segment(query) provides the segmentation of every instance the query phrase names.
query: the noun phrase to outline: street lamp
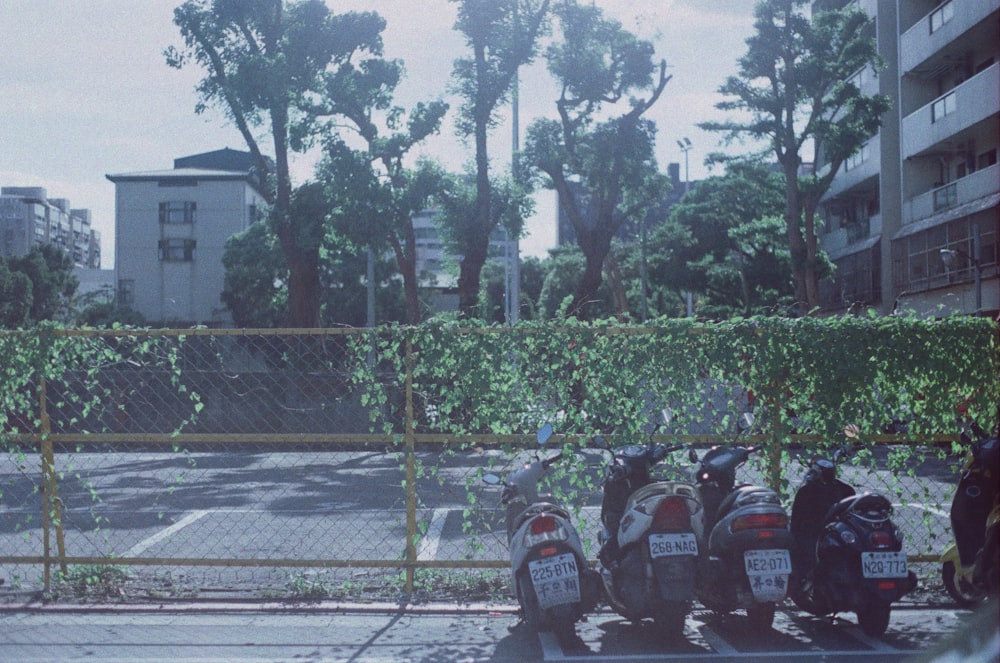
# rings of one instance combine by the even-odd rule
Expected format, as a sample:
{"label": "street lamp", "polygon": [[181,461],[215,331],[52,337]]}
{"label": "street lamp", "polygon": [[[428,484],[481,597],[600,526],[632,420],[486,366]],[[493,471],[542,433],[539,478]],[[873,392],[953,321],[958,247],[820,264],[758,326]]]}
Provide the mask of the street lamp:
{"label": "street lamp", "polygon": [[945,267],[949,270],[953,268],[958,257],[962,256],[970,262],[974,270],[975,290],[975,316],[981,315],[982,305],[981,266],[980,233],[980,228],[978,224],[972,224],[973,238],[973,253],[971,256],[960,249],[940,249],[940,254]]}
{"label": "street lamp", "polygon": [[693,146],[689,138],[685,137],[681,140],[676,141],[679,147],[684,154],[685,168],[685,195],[689,190],[689,181],[688,158],[688,153]]}
{"label": "street lamp", "polygon": [[[685,169],[685,194],[689,193],[689,185],[688,154],[693,144],[687,136],[682,139],[676,141],[684,155]],[[685,292],[686,308],[687,317],[693,317],[693,301],[691,291]]]}

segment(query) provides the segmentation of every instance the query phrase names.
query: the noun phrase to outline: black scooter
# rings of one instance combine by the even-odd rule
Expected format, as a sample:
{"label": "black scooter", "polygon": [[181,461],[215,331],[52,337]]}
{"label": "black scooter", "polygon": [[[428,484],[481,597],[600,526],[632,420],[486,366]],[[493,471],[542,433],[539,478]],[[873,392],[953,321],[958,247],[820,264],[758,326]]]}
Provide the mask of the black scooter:
{"label": "black scooter", "polygon": [[[706,452],[695,469],[695,479],[704,507],[704,528],[708,535],[707,555],[703,556],[699,575],[698,594],[700,601],[708,608],[721,613],[744,609],[752,626],[756,628],[768,628],[772,625],[777,604],[785,599],[793,566],[791,554],[793,547],[792,535],[788,528],[788,516],[776,492],[769,488],[745,484],[736,487],[736,472],[759,447],[729,446],[716,446]],[[741,433],[753,425],[753,415],[745,414],[741,419]],[[697,455],[692,451],[690,460],[697,461]]]}
{"label": "black scooter", "polygon": [[818,616],[847,611],[855,612],[862,631],[872,637],[882,636],[888,627],[892,604],[917,586],[915,574],[908,570],[906,553],[902,550],[903,536],[892,521],[893,507],[887,498],[877,493],[856,494],[854,488],[836,477],[837,462],[844,452],[840,451],[831,459],[814,457],[793,501],[791,527],[796,546],[793,557],[793,565],[796,571],[789,594],[798,607]]}
{"label": "black scooter", "polygon": [[1000,594],[1000,490],[997,483],[1000,478],[1000,442],[996,436],[990,436],[977,425],[970,431],[980,439],[974,441],[967,431],[962,432],[961,439],[969,450],[953,500],[950,515],[955,542],[941,555],[942,579],[947,593],[961,606],[968,607],[976,604],[988,596]]}

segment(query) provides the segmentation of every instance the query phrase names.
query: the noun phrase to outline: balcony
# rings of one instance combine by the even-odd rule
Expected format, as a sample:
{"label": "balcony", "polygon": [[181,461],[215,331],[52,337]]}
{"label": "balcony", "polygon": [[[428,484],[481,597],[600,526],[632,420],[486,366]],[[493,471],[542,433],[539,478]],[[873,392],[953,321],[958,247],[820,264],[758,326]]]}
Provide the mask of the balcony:
{"label": "balcony", "polygon": [[[985,20],[992,13],[997,12],[1000,7],[1000,0],[950,0],[950,3],[942,3],[903,34],[900,40],[900,71],[906,74],[913,73],[934,76],[938,66],[947,67],[946,57],[942,53],[946,46],[957,40],[962,35]],[[940,23],[947,4],[951,4],[950,18],[946,22]],[[995,26],[990,29],[995,31]]]}
{"label": "balcony", "polygon": [[902,150],[904,158],[915,157],[964,130],[995,115],[1000,105],[1000,63],[996,63],[903,119],[902,128]]}
{"label": "balcony", "polygon": [[1000,192],[1000,164],[996,164],[914,197],[905,203],[903,209],[903,226],[959,207],[978,200],[986,200]]}
{"label": "balcony", "polygon": [[863,148],[851,158],[846,161],[841,167],[823,199],[833,198],[875,178],[879,175],[881,163],[881,145],[880,136],[876,134],[866,142]]}

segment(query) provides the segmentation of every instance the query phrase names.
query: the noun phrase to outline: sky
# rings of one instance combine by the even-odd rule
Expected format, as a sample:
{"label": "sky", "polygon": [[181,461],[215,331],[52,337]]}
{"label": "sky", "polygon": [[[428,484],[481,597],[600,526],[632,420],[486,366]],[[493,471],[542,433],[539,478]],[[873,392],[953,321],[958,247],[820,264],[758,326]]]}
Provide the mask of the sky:
{"label": "sky", "polygon": [[[181,0],[4,0],[0,5],[0,186],[42,186],[50,198],[67,198],[72,207],[91,209],[93,225],[102,235],[103,267],[114,267],[114,186],[105,175],[172,168],[174,158],[225,148],[246,150],[245,142],[219,109],[211,108],[199,116],[195,111],[200,70],[190,66],[178,71],[165,65],[164,48],[183,45],[172,15]],[[627,29],[655,44],[657,60],[666,60],[671,78],[660,100],[645,116],[658,123],[657,158],[663,171],[671,161],[679,164],[685,178],[685,156],[676,141],[688,137],[692,146],[687,155],[688,177],[693,181],[711,174],[702,163],[707,154],[720,149],[720,135],[701,131],[695,124],[727,117],[713,106],[722,99],[717,88],[734,72],[752,29],[754,0],[592,0]],[[406,108],[419,101],[443,99],[453,106],[439,135],[427,141],[418,151],[457,171],[473,158],[473,149],[454,134],[454,114],[459,102],[448,91],[453,60],[468,53],[461,35],[453,29],[456,5],[449,0],[327,0],[332,11],[371,10],[386,18],[385,56],[404,60],[407,76],[397,90],[396,101]],[[553,116],[558,91],[541,63],[525,69],[521,76],[519,122],[522,139],[533,117]],[[528,222],[522,254],[541,256],[555,244],[555,196],[547,192],[538,196],[536,216]],[[513,137],[508,110],[491,138],[491,162],[497,170],[508,167]],[[310,178],[316,157],[312,153],[295,158],[292,176],[297,183]]]}

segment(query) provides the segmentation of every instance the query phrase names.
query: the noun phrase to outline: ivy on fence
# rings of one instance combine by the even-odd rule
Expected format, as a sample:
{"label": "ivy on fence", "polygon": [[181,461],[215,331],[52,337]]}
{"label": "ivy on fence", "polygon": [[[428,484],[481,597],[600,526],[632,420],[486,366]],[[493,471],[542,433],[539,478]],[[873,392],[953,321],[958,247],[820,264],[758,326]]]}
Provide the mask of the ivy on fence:
{"label": "ivy on fence", "polygon": [[[45,495],[44,558],[50,560],[48,532],[62,523],[58,485],[70,477],[95,506],[106,498],[85,473],[76,471],[71,453],[56,467],[51,439],[87,440],[108,437],[127,443],[167,441],[175,454],[187,454],[191,433],[222,440],[257,430],[256,442],[382,440],[399,453],[402,480],[414,499],[407,500],[406,551],[397,561],[412,568],[427,522],[417,520],[419,494],[413,486],[422,481],[452,481],[440,469],[461,455],[487,459],[463,477],[470,558],[478,553],[474,534],[488,522],[478,477],[492,464],[510,464],[544,422],[554,424],[565,452],[581,452],[598,433],[617,445],[646,439],[642,428],[665,407],[674,414],[669,428],[659,432],[697,444],[717,443],[735,434],[737,416],[750,409],[756,413],[755,437],[771,451],[760,463],[761,476],[786,492],[795,475],[795,458],[845,442],[844,425],[857,426],[851,472],[860,478],[880,471],[899,501],[923,501],[929,551],[936,535],[929,512],[945,508],[922,480],[929,464],[946,457],[961,420],[974,420],[987,430],[996,426],[1000,399],[1000,345],[996,323],[978,318],[851,317],[847,318],[752,318],[713,323],[665,319],[637,327],[608,322],[522,323],[513,328],[452,321],[365,330],[72,330],[49,327],[0,333],[0,445],[14,471],[0,486],[0,509],[8,506],[15,492],[26,503]],[[575,453],[576,464],[561,465],[554,486],[570,504],[581,504],[599,491],[600,471],[586,462],[594,454]],[[30,512],[16,527],[25,533],[39,529]],[[184,487],[183,469],[165,493]],[[90,533],[101,530],[99,513]],[[40,461],[41,471],[26,466]]]}

